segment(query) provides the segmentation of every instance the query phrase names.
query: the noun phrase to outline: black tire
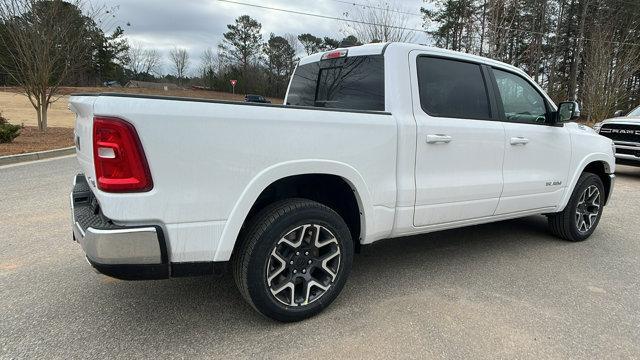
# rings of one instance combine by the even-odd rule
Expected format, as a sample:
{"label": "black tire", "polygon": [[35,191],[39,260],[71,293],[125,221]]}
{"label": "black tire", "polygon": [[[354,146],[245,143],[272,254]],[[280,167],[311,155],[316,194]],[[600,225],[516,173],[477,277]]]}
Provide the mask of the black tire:
{"label": "black tire", "polygon": [[[583,241],[590,237],[597,227],[603,211],[605,200],[605,195],[604,186],[601,179],[596,174],[585,172],[580,177],[565,209],[561,212],[548,215],[548,220],[550,231],[556,236],[569,241],[576,242]],[[595,186],[599,192],[599,206],[597,215],[590,225],[588,229],[584,230],[579,229],[580,215],[576,214],[582,196],[590,187]]]}
{"label": "black tire", "polygon": [[[271,204],[254,216],[239,239],[240,243],[233,258],[233,270],[236,283],[245,300],[260,313],[270,318],[284,322],[298,321],[314,316],[332,303],[342,290],[351,269],[353,258],[353,244],[348,226],[340,216],[330,208],[314,201],[303,199],[287,199]],[[293,271],[298,269],[298,260],[305,264],[309,261],[320,261],[320,257],[301,259],[292,252],[285,262],[288,269],[282,270],[282,281],[287,284],[299,281],[305,288],[306,300],[291,306],[283,304],[283,299],[276,296],[292,295],[286,298],[295,303],[297,287],[276,295],[272,293],[272,280],[268,280],[272,260],[273,252],[295,250],[282,240],[287,236],[297,237],[300,233],[299,246],[311,246],[312,236],[317,236],[314,231],[321,232],[325,238],[336,239],[338,244],[331,243],[332,251],[338,253],[337,267],[333,262],[334,277],[324,276],[323,285],[329,285],[327,291],[318,287],[313,290],[316,300],[310,301],[311,281],[303,279],[302,269],[295,276]],[[315,262],[306,269],[307,278],[311,276],[312,272],[322,274],[327,265]],[[289,259],[294,259],[297,265],[289,265]],[[285,250],[278,250],[280,246],[284,246]],[[315,237],[316,245],[319,239]],[[322,295],[315,295],[316,291]]]}

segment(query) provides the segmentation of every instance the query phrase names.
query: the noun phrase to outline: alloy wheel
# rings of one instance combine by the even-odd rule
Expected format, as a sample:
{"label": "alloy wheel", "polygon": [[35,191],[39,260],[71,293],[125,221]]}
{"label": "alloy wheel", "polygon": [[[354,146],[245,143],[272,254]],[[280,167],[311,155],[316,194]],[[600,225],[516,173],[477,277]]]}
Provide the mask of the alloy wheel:
{"label": "alloy wheel", "polygon": [[272,250],[267,264],[266,281],[271,294],[281,303],[288,306],[303,306],[318,300],[330,289],[337,277],[340,267],[341,252],[338,241],[332,232],[325,227],[317,224],[307,224],[296,227],[280,239]]}
{"label": "alloy wheel", "polygon": [[597,186],[591,185],[584,190],[579,198],[576,209],[575,217],[576,219],[576,225],[579,232],[584,233],[588,232],[595,224],[599,215],[601,206],[601,195]]}

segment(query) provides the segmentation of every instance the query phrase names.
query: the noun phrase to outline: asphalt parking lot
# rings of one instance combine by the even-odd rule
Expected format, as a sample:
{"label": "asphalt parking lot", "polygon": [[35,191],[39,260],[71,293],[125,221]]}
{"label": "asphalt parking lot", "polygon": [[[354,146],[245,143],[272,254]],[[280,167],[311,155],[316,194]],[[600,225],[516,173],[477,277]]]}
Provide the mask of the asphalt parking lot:
{"label": "asphalt parking lot", "polygon": [[594,235],[587,242],[573,244],[559,240],[546,233],[546,219],[540,216],[382,242],[367,247],[355,260],[353,272],[341,296],[326,312],[305,322],[283,325],[261,317],[242,301],[229,274],[222,278],[200,277],[147,282],[123,282],[94,273],[84,259],[80,247],[71,240],[68,200],[71,179],[77,170],[75,157],[61,159],[0,169],[0,358],[320,358],[640,358],[640,168],[620,167],[614,197]]}

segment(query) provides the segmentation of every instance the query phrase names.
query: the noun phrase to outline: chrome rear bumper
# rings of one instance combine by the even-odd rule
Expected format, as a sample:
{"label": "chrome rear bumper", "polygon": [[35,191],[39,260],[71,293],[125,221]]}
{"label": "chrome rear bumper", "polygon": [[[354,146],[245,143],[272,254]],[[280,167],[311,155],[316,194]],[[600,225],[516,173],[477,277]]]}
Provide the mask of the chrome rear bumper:
{"label": "chrome rear bumper", "polygon": [[169,277],[169,266],[165,241],[161,227],[155,225],[127,227],[116,225],[102,214],[96,201],[83,174],[79,174],[75,177],[73,189],[70,195],[73,237],[81,246],[92,266],[102,273],[114,277],[124,279],[160,279]]}
{"label": "chrome rear bumper", "polygon": [[90,227],[84,231],[76,221],[74,228],[74,236],[83,249],[88,258],[92,261],[102,264],[156,264],[162,262],[162,256],[160,248],[156,229],[152,227],[142,228],[131,228],[107,230],[97,229]]}

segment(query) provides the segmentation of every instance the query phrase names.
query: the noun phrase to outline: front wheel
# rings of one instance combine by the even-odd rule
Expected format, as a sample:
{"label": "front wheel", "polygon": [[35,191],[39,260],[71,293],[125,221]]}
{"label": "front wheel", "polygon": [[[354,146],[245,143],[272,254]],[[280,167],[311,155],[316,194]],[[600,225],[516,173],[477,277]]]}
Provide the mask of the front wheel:
{"label": "front wheel", "polygon": [[262,314],[273,319],[286,322],[303,320],[320,312],[337,297],[344,285],[350,271],[353,257],[353,244],[349,230],[343,219],[333,210],[319,203],[304,199],[289,199],[272,204],[254,216],[240,240],[241,244],[234,259],[234,276],[239,289],[245,299]]}
{"label": "front wheel", "polygon": [[563,212],[548,215],[548,220],[550,229],[553,234],[563,239],[576,242],[586,240],[595,230],[600,220],[605,200],[605,196],[604,187],[601,179],[596,175],[591,173],[585,172],[580,177],[569,201]]}

